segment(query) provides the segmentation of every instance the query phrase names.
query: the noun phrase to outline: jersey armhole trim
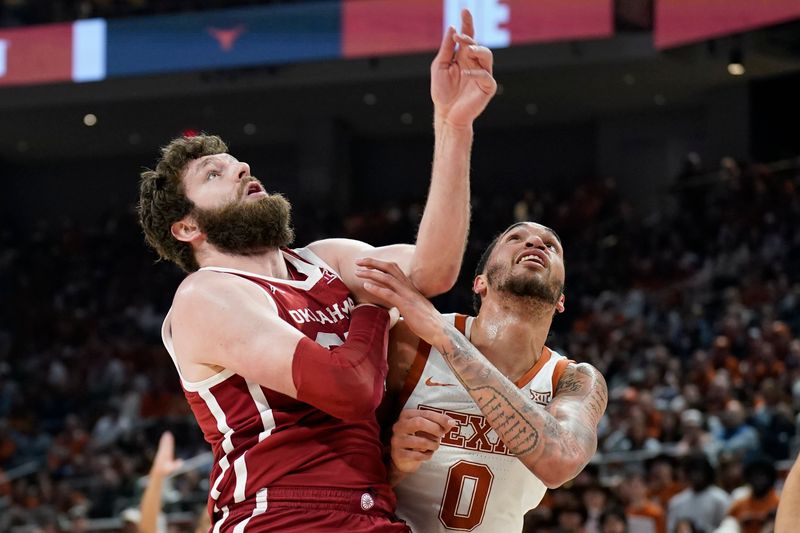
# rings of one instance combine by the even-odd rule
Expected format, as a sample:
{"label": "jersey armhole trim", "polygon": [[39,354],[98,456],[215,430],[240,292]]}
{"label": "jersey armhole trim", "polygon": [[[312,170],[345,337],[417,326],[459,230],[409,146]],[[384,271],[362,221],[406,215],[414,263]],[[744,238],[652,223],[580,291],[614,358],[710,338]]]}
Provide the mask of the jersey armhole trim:
{"label": "jersey armhole trim", "polygon": [[559,382],[567,366],[576,362],[565,357],[557,362],[554,370],[552,376],[552,390],[554,394]]}
{"label": "jersey armhole trim", "polygon": [[175,367],[182,385],[185,390],[192,392],[198,392],[209,388],[223,381],[235,373],[227,368],[198,382],[192,382],[185,379],[181,371],[174,349],[171,332],[171,322],[170,317],[172,310],[171,308],[165,317],[161,331],[162,341]]}
{"label": "jersey armhole trim", "polygon": [[[172,360],[184,389],[191,392],[197,392],[208,389],[220,383],[236,373],[232,370],[225,368],[219,372],[208,377],[200,381],[194,382],[186,380],[181,371],[172,341],[170,316],[173,309],[170,308],[163,322],[161,331],[162,341]],[[277,305],[272,297],[267,290],[262,290],[269,306],[276,315],[280,315]],[[241,274],[230,272],[260,288],[262,288],[251,279]],[[221,270],[209,269],[221,272]]]}
{"label": "jersey armhole trim", "polygon": [[456,314],[454,317],[454,325],[459,332],[463,335],[469,339],[469,335],[467,333],[467,324],[468,316],[460,314]]}
{"label": "jersey armhole trim", "polygon": [[289,250],[301,258],[316,266],[327,269],[341,279],[341,275],[337,270],[333,268],[320,257],[307,247],[303,248]]}
{"label": "jersey armhole trim", "polygon": [[417,348],[416,355],[407,375],[398,398],[398,405],[401,409],[407,402],[419,381],[422,375],[431,351],[432,346],[420,338]]}

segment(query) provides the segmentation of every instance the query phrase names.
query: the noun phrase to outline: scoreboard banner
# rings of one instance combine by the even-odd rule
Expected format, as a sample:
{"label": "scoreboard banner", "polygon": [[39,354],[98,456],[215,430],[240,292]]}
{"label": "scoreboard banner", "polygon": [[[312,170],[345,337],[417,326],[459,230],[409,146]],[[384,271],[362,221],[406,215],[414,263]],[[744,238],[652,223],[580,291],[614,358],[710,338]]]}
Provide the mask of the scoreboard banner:
{"label": "scoreboard banner", "polygon": [[31,27],[0,30],[0,85],[25,85],[30,84],[96,80],[105,78],[105,21],[101,19],[91,19],[68,23],[45,25]]}
{"label": "scoreboard banner", "polygon": [[482,44],[496,49],[516,45],[571,39],[603,38],[613,35],[613,0],[347,0],[343,0],[342,13],[342,52],[344,57],[353,57],[435,50],[439,46],[444,29],[449,25],[460,28],[460,11],[467,7],[473,14],[476,26],[476,39]]}
{"label": "scoreboard banner", "polygon": [[96,81],[111,77],[335,59],[435,51],[448,24],[459,28],[461,10],[468,7],[474,15],[477,41],[493,48],[566,39],[604,38],[613,35],[613,0],[321,0],[299,4],[282,4],[125,19],[92,19],[67,23],[0,30],[0,86],[45,83]]}
{"label": "scoreboard banner", "polygon": [[656,0],[656,7],[654,24],[655,46],[663,49],[750,30],[769,25],[785,22],[800,17],[800,0]]}
{"label": "scoreboard banner", "polygon": [[321,60],[339,57],[340,44],[339,29],[339,5],[335,2],[319,2],[310,4],[288,4],[260,7],[195,12],[187,14],[153,17],[147,19],[135,18],[109,21],[108,44],[108,76],[117,76],[171,72],[265,64],[276,64],[307,60]]}

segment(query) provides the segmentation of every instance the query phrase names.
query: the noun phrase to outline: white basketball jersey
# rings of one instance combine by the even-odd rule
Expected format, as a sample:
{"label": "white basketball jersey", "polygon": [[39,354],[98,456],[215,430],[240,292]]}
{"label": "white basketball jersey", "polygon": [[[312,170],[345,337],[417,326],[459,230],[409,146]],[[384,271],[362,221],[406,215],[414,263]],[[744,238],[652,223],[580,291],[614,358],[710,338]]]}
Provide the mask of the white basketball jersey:
{"label": "white basketball jersey", "polygon": [[[423,533],[465,531],[492,533],[522,531],[524,513],[540,504],[547,487],[515,457],[511,455],[439,352],[422,340],[402,392],[403,408],[428,409],[445,413],[460,424],[443,437],[441,445],[430,460],[423,463],[417,472],[404,478],[395,488],[398,499],[398,515],[407,522],[413,531]],[[545,347],[536,364],[515,383],[536,402],[545,406],[550,402],[559,379],[570,360]],[[445,315],[469,339],[473,318],[462,315]]]}

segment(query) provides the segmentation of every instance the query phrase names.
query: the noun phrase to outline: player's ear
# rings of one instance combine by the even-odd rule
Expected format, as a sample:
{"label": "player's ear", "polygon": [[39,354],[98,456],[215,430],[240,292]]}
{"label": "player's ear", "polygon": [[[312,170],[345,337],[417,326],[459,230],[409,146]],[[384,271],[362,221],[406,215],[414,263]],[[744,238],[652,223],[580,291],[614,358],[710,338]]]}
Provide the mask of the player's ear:
{"label": "player's ear", "polygon": [[182,242],[190,242],[201,236],[202,234],[196,221],[191,216],[187,216],[179,221],[172,224],[170,229],[173,237]]}
{"label": "player's ear", "polygon": [[556,313],[563,313],[565,310],[565,295],[562,293],[559,298],[556,304]]}
{"label": "player's ear", "polygon": [[488,283],[485,275],[482,274],[475,277],[473,283],[473,293],[478,294],[481,298],[485,297],[488,290]]}

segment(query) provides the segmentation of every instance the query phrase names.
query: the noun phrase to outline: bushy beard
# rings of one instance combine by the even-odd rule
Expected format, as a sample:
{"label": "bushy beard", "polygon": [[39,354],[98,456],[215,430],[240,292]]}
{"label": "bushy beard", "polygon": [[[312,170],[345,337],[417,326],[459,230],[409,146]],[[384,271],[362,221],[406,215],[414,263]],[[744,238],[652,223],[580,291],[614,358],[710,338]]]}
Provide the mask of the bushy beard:
{"label": "bushy beard", "polygon": [[195,207],[193,213],[202,232],[206,234],[208,242],[223,252],[240,255],[251,255],[260,253],[267,249],[287,246],[292,243],[294,236],[290,223],[291,205],[281,194],[273,194],[255,201],[235,201],[221,207],[212,209],[202,209]]}
{"label": "bushy beard", "polygon": [[563,284],[556,281],[548,284],[537,276],[507,275],[502,279],[501,271],[502,267],[496,264],[489,267],[486,272],[489,285],[495,288],[495,290],[535,301],[539,303],[555,306],[558,302],[563,291]]}

